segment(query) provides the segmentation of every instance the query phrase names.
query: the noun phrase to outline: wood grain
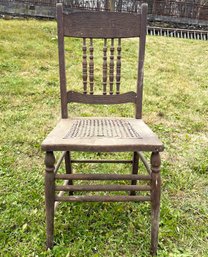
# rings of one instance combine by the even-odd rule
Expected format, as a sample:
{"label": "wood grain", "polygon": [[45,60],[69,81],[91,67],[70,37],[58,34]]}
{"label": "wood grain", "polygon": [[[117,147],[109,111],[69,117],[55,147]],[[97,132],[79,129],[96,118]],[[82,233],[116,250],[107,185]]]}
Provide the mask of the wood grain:
{"label": "wood grain", "polygon": [[67,106],[66,83],[66,78],[65,63],[64,44],[64,33],[63,14],[63,8],[61,4],[58,4],[57,7],[57,17],[58,21],[57,25],[58,35],[58,46],[59,64],[59,68],[60,86],[61,106],[61,112],[62,118],[67,118],[68,116]]}
{"label": "wood grain", "polygon": [[159,222],[160,212],[160,204],[161,186],[160,167],[161,161],[159,152],[152,152],[151,157],[151,171],[152,169],[151,178],[152,178],[151,183],[152,190],[151,191],[151,252],[153,256],[155,256],[157,252],[158,242]]}
{"label": "wood grain", "polygon": [[72,191],[76,192],[85,191],[97,192],[100,191],[104,192],[109,191],[129,191],[133,190],[134,191],[150,191],[152,187],[144,185],[140,186],[130,185],[77,185],[73,186],[67,185],[63,185],[65,186],[57,186],[55,187],[55,191]]}
{"label": "wood grain", "polygon": [[118,41],[117,52],[117,56],[116,71],[116,94],[120,94],[120,87],[121,71],[121,40],[119,37]]}
{"label": "wood grain", "polygon": [[61,197],[55,197],[56,202],[57,201],[72,202],[126,202],[131,201],[129,202],[145,201],[149,201],[151,200],[150,196],[67,196],[63,196]]}
{"label": "wood grain", "polygon": [[126,174],[56,174],[55,177],[56,179],[69,180],[67,179],[76,180],[151,180],[151,176],[149,175],[144,175]]}
{"label": "wood grain", "polygon": [[90,38],[90,48],[89,46],[90,54],[89,69],[89,73],[90,89],[90,94],[93,95],[94,91],[93,93],[94,88],[93,90],[94,84],[94,58],[93,54],[94,50],[93,44],[93,40],[94,39]]}
{"label": "wood grain", "polygon": [[112,160],[100,159],[96,160],[88,159],[84,159],[82,160],[71,160],[71,163],[114,163],[119,164],[117,163],[122,164],[128,164],[126,163],[132,164],[132,160]]}
{"label": "wood grain", "polygon": [[115,50],[114,45],[114,39],[111,39],[110,54],[110,58],[109,71],[109,75],[110,91],[110,95],[114,94],[113,93],[114,76],[114,48]]}
{"label": "wood grain", "polygon": [[103,54],[103,95],[106,95],[107,91],[106,93],[107,83],[107,39],[104,39]]}
{"label": "wood grain", "polygon": [[[70,119],[61,119],[55,128],[51,132],[42,144],[42,150],[78,151],[85,151],[94,152],[92,151],[101,152],[123,152],[132,151],[163,151],[164,147],[162,143],[158,138],[152,131],[143,121],[139,119],[123,118],[109,118],[112,120],[122,119],[131,124],[131,126],[140,136],[140,138],[133,138],[135,139],[127,138],[122,138],[120,139],[112,137],[107,137],[77,138],[73,138],[65,139],[65,137],[73,125],[75,120],[84,120],[90,118],[80,117]],[[122,95],[108,96],[111,97],[118,97]],[[95,117],[92,119],[100,119],[99,117]],[[110,119],[108,118],[101,118],[104,119]]]}
{"label": "wood grain", "polygon": [[136,101],[136,93],[134,92],[128,92],[123,94],[117,95],[86,95],[73,91],[68,91],[67,94],[67,98],[69,103],[72,102],[82,103],[91,104],[112,104],[131,103],[135,103]]}
{"label": "wood grain", "polygon": [[136,113],[135,117],[138,119],[141,119],[142,117],[142,110],[143,92],[143,85],[144,67],[145,48],[146,41],[147,25],[147,17],[148,5],[144,3],[143,5],[142,3],[142,10],[141,23],[140,34],[139,53],[138,74],[137,81],[137,98],[136,109]]}
{"label": "wood grain", "polygon": [[83,70],[82,68],[83,78],[83,93],[86,94],[87,94],[87,51],[86,38],[83,38],[83,48],[82,46],[83,52],[83,59],[82,64]]}
{"label": "wood grain", "polygon": [[99,12],[77,12],[75,13],[70,13],[70,15],[65,14],[63,15],[64,29],[64,35],[67,36],[84,38],[82,37],[91,38],[121,38],[136,37],[140,36],[140,20],[141,14],[125,13]]}

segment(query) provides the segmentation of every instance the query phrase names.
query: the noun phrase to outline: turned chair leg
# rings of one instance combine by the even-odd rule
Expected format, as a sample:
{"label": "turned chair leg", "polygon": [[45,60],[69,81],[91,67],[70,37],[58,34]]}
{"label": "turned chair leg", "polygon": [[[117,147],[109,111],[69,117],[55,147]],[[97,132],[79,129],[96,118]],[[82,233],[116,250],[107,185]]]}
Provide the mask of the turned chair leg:
{"label": "turned chair leg", "polygon": [[55,158],[53,152],[51,151],[47,152],[46,151],[45,162],[46,167],[45,172],[45,195],[46,215],[46,223],[47,241],[46,243],[47,249],[53,247],[54,221],[54,213],[55,193],[55,176],[54,171],[55,167],[54,166],[55,162]]}
{"label": "turned chair leg", "polygon": [[[132,174],[138,174],[139,157],[139,156],[137,152],[134,152],[133,157],[132,172]],[[131,185],[135,185],[137,184],[137,180],[132,180],[131,183]],[[134,191],[130,191],[130,195],[136,195],[136,192]]]}
{"label": "turned chair leg", "polygon": [[[67,151],[65,157],[65,164],[66,174],[72,174],[72,170],[71,159],[70,153],[71,152]],[[73,185],[73,181],[72,180],[68,180],[68,185]],[[73,195],[73,192],[71,191],[69,191],[69,195]]]}
{"label": "turned chair leg", "polygon": [[152,188],[151,195],[151,253],[153,256],[157,255],[158,239],[159,226],[160,206],[161,183],[160,172],[160,165],[161,163],[160,156],[159,152],[153,152],[151,155],[151,172],[152,170],[151,177],[151,190]]}

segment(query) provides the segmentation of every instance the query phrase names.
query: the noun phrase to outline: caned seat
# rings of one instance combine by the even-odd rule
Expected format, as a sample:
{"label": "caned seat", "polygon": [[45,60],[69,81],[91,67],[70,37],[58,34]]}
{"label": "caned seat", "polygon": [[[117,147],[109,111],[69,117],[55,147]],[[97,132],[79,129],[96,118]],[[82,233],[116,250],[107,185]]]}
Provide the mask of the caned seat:
{"label": "caned seat", "polygon": [[56,126],[47,137],[42,144],[42,149],[46,151],[87,151],[107,152],[136,151],[163,151],[163,145],[156,135],[152,131],[141,119],[120,118],[80,118],[66,119],[61,119]]}
{"label": "caned seat", "polygon": [[[160,153],[164,148],[162,143],[142,119],[143,79],[146,34],[147,12],[147,4],[142,4],[139,14],[104,12],[82,12],[64,13],[60,2],[57,6],[58,41],[60,85],[61,107],[61,118],[56,126],[42,143],[42,148],[45,152],[45,192],[47,236],[47,248],[53,248],[54,224],[54,213],[60,202],[106,202],[149,201],[151,205],[151,254],[156,256],[158,241],[160,202],[160,188],[161,184],[160,173]],[[135,114],[133,118],[117,117],[85,117],[69,118],[67,106],[71,103],[77,103],[107,105],[132,103],[135,107]],[[65,37],[82,38],[82,90],[73,90],[67,87],[65,59]],[[136,36],[139,40],[139,53],[137,69],[138,76],[135,82],[135,90],[124,92],[120,90],[122,73],[122,38],[131,38]],[[105,174],[91,174],[82,169],[82,173],[73,173],[73,163],[123,163],[131,165],[132,174],[109,174],[107,170]],[[119,152],[132,152],[132,160],[108,159],[88,159],[72,159],[71,151],[98,152]],[[94,58],[94,39],[103,40],[102,51],[102,77],[98,86],[94,76],[96,72]],[[90,195],[88,192],[117,192],[113,195]],[[143,164],[148,174],[138,174],[139,163]],[[151,152],[150,163],[146,160],[142,152]],[[99,180],[114,181],[115,184],[99,184]],[[56,162],[55,153],[62,151],[61,157]],[[59,173],[63,161],[65,165],[65,173]],[[81,180],[86,181],[86,185],[76,183]],[[98,181],[97,185],[88,182],[89,180]],[[63,186],[55,182],[64,180]],[[126,183],[117,184],[121,180]],[[76,194],[81,191],[86,194]],[[137,184],[137,180],[144,182]],[[127,193],[119,195],[123,191]]]}

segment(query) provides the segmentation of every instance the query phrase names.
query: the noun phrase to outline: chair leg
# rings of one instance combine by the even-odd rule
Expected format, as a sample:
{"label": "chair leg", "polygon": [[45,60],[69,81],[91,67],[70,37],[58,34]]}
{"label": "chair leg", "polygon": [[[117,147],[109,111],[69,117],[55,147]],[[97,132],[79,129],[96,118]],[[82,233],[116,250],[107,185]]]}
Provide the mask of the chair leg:
{"label": "chair leg", "polygon": [[[71,152],[67,151],[65,157],[65,164],[66,174],[72,174],[72,169],[71,158],[70,153]],[[73,185],[73,181],[71,180],[69,180],[68,183],[68,185]],[[70,190],[69,195],[73,195],[73,192],[71,191]]]}
{"label": "chair leg", "polygon": [[160,156],[159,152],[153,152],[151,156],[151,172],[152,170],[151,177],[151,190],[152,188],[151,195],[151,252],[152,256],[153,256],[157,255],[158,239],[159,226],[160,206],[161,183],[160,172],[160,165],[161,163]]}
{"label": "chair leg", "polygon": [[[133,157],[132,172],[132,174],[138,174],[139,157],[139,156],[136,151],[135,153],[134,151]],[[137,184],[137,180],[132,180],[131,183],[131,185],[135,185]],[[130,195],[136,195],[136,192],[134,191],[130,191]]]}
{"label": "chair leg", "polygon": [[55,159],[54,155],[52,151],[48,151],[50,152],[46,152],[45,161],[46,168],[45,171],[45,195],[46,215],[46,225],[47,241],[46,243],[47,249],[53,247],[53,243],[54,225],[54,213],[55,193],[55,178],[54,169]]}

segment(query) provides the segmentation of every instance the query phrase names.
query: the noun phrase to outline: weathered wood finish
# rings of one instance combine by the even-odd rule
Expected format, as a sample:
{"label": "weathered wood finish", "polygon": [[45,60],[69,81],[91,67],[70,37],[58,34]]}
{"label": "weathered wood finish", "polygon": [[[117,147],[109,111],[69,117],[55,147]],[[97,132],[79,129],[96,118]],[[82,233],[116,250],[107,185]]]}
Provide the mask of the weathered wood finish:
{"label": "weathered wood finish", "polygon": [[104,39],[103,54],[103,95],[106,95],[107,91],[107,39]]}
{"label": "weathered wood finish", "polygon": [[115,163],[119,164],[117,163],[124,164],[128,164],[126,163],[132,164],[132,161],[130,160],[103,160],[105,159],[99,160],[90,160],[92,159],[88,160],[87,159],[83,160],[71,160],[71,163]]}
{"label": "weathered wood finish", "polygon": [[55,166],[54,167],[55,162],[55,158],[53,152],[46,152],[45,161],[46,168],[45,171],[45,195],[46,215],[46,224],[47,238],[47,242],[46,244],[47,248],[52,248],[53,246],[54,226],[54,213],[55,193],[55,176],[54,172]]}
{"label": "weathered wood finish", "polygon": [[134,92],[130,92],[118,95],[86,95],[73,91],[68,91],[67,94],[67,98],[69,103],[72,102],[90,104],[114,104],[131,103],[135,103],[136,101],[136,93]]}
{"label": "weathered wood finish", "polygon": [[55,197],[55,201],[73,202],[130,202],[147,201],[151,201],[151,197],[149,196],[67,196],[57,197],[59,196]]}
{"label": "weathered wood finish", "polygon": [[142,108],[143,90],[143,83],[144,69],[144,65],[145,47],[146,40],[147,24],[147,17],[148,5],[143,3],[141,11],[143,11],[142,12],[140,28],[140,35],[139,54],[138,72],[137,83],[137,94],[136,113],[136,117],[137,119],[141,119],[142,117]]}
{"label": "weathered wood finish", "polygon": [[94,49],[93,44],[93,40],[94,39],[90,38],[90,48],[89,46],[90,54],[89,70],[89,74],[90,88],[90,94],[93,95],[94,91],[93,93],[94,81],[94,62],[93,58],[94,60],[93,53]]}
{"label": "weathered wood finish", "polygon": [[102,191],[106,192],[107,191],[128,191],[132,190],[137,191],[150,191],[152,187],[148,186],[144,186],[128,185],[82,185],[70,186],[66,185],[64,186],[57,186],[55,187],[55,191],[72,191],[76,192],[85,191],[97,192]]}
{"label": "weathered wood finish", "polygon": [[64,31],[64,35],[66,36],[82,38],[118,38],[139,37],[140,35],[140,31],[141,27],[140,20],[141,14],[120,13],[104,12],[76,12],[69,15],[63,13]]}
{"label": "weathered wood finish", "polygon": [[159,223],[160,209],[160,201],[161,187],[160,168],[161,161],[159,152],[153,152],[151,156],[151,171],[152,169],[151,178],[151,185],[152,189],[151,194],[151,203],[152,207],[151,222],[151,253],[154,257],[157,254],[158,240]]}
{"label": "weathered wood finish", "polygon": [[61,156],[59,160],[57,162],[55,166],[54,173],[56,174],[57,173],[60,166],[61,166],[62,162],[65,157],[66,153],[66,151],[64,151]]}
{"label": "weathered wood finish", "polygon": [[[83,61],[82,59],[83,94],[87,95],[87,84],[89,78],[89,89],[88,91],[90,95],[95,95],[95,101],[90,98],[83,97],[83,103],[95,103],[108,104],[106,99],[99,101],[96,94],[94,92],[94,59],[93,54],[94,50],[93,43],[93,38],[100,38],[104,39],[103,54],[103,76],[102,80],[103,84],[103,96],[107,95],[107,91],[111,95],[115,94],[120,95],[121,65],[121,38],[136,37],[140,37],[139,52],[138,75],[136,95],[135,103],[136,107],[136,118],[142,118],[142,105],[143,83],[143,71],[146,35],[146,28],[147,4],[142,5],[140,14],[118,13],[104,12],[106,13],[88,12],[64,14],[62,8],[62,4],[57,4],[57,15],[59,27],[59,51],[60,73],[61,94],[62,108],[62,117],[67,119],[67,105],[70,101],[66,93],[66,79],[65,72],[64,49],[64,36],[78,37],[83,38]],[[109,68],[107,61],[107,39],[110,39]],[[87,60],[87,38],[89,38],[89,64]],[[72,102],[80,101],[80,97],[74,94],[72,97]],[[118,42],[116,50],[117,52],[117,57],[114,57],[115,51],[115,40],[117,38]],[[109,90],[107,90],[107,83],[109,79]],[[111,104],[111,99],[109,98],[109,104]],[[114,83],[115,85],[115,93],[114,90]],[[124,102],[118,102],[119,103],[126,103]],[[114,70],[116,64],[116,70]],[[114,78],[114,73],[116,74]]]}
{"label": "weathered wood finish", "polygon": [[86,38],[83,38],[83,63],[82,62],[83,70],[83,93],[86,94],[87,94],[87,51]]}
{"label": "weathered wood finish", "polygon": [[150,166],[149,166],[147,161],[144,156],[141,152],[137,152],[138,155],[141,161],[144,165],[148,173],[151,174],[151,170]]}
{"label": "weathered wood finish", "polygon": [[66,180],[70,179],[73,180],[151,180],[151,176],[149,175],[142,175],[126,174],[56,174],[55,178],[57,179]]}
{"label": "weathered wood finish", "polygon": [[[76,121],[81,121],[79,122],[85,123],[90,118],[84,117],[79,118],[61,119],[57,125],[44,141],[42,144],[42,149],[47,151],[51,150],[62,151],[76,151],[99,152],[108,152],[145,151],[163,151],[164,147],[162,143],[146,124],[141,120],[137,119],[123,118],[102,118],[103,122],[105,120],[112,123],[116,123],[120,120],[126,122],[131,125],[132,129],[136,131],[140,136],[139,138],[120,138],[120,139],[112,137],[93,137],[71,138],[67,139],[65,137]],[[113,95],[107,97],[118,97],[122,95]],[[91,122],[91,128],[90,126],[89,131],[93,130],[93,125]],[[101,120],[97,117],[92,119]]]}
{"label": "weathered wood finish", "polygon": [[120,94],[120,87],[121,71],[121,40],[119,37],[118,41],[117,52],[117,57],[116,72],[116,94]]}
{"label": "weathered wood finish", "polygon": [[63,12],[63,8],[61,4],[57,4],[57,12],[58,26],[57,31],[58,29],[58,45],[59,63],[59,68],[60,82],[60,86],[61,104],[61,112],[62,118],[67,118],[68,116],[67,107],[66,80],[65,66],[64,47],[64,31]]}
{"label": "weathered wood finish", "polygon": [[[133,161],[132,170],[132,174],[138,174],[138,173],[139,157],[136,151],[135,153],[134,151],[133,156]],[[131,183],[131,185],[135,185],[137,184],[137,180],[132,180]],[[134,191],[132,191],[131,190],[130,195],[136,195],[135,189]]]}
{"label": "weathered wood finish", "polygon": [[113,89],[114,77],[114,49],[115,51],[114,44],[114,40],[112,37],[111,41],[110,52],[110,57],[109,74],[110,90],[110,95],[114,94],[113,93]]}
{"label": "weathered wood finish", "polygon": [[[65,155],[65,166],[66,174],[72,174],[72,170],[71,159],[70,153],[68,150]],[[68,185],[73,185],[73,181],[72,180],[68,180],[68,184],[67,182]],[[69,195],[73,195],[73,191],[71,191],[70,190]]]}
{"label": "weathered wood finish", "polygon": [[[45,163],[46,167],[45,176],[45,185],[47,236],[47,248],[53,248],[54,212],[60,202],[130,202],[150,201],[152,210],[151,221],[151,254],[156,256],[158,241],[159,216],[160,200],[160,157],[159,152],[165,148],[162,143],[147,125],[141,120],[142,110],[143,75],[146,29],[147,4],[142,4],[141,14],[137,15],[124,13],[104,13],[88,12],[63,14],[62,4],[57,4],[58,32],[59,57],[62,118],[44,141],[41,148],[46,151]],[[120,93],[121,69],[121,38],[132,37],[140,36],[138,69],[137,92]],[[88,117],[68,118],[67,104],[72,102],[91,104],[111,104],[132,103],[136,105],[136,118],[110,118]],[[83,93],[66,90],[66,81],[64,51],[64,36],[78,37],[83,38],[82,52],[83,50],[82,63]],[[132,165],[132,174],[110,174],[106,173],[92,174],[72,174],[72,163],[116,163]],[[94,53],[93,38],[104,38],[103,51],[103,74],[102,83],[103,91],[101,95],[96,95],[94,88]],[[133,152],[133,160],[94,160],[88,159],[81,160],[71,159],[70,151],[103,152]],[[127,193],[107,195],[80,195],[76,192],[121,192]],[[143,163],[149,174],[138,174],[139,159]],[[140,151],[152,151],[150,166]],[[55,166],[54,151],[64,151]],[[57,174],[63,161],[65,161],[65,174]],[[114,181],[114,184],[106,185],[96,181]],[[64,181],[64,185],[54,185],[56,181]],[[109,52],[108,54],[107,38],[110,42]],[[119,184],[119,181],[127,181],[128,184]],[[73,183],[82,180],[82,184]],[[88,181],[95,181],[92,186]],[[83,181],[87,181],[85,186]]]}

